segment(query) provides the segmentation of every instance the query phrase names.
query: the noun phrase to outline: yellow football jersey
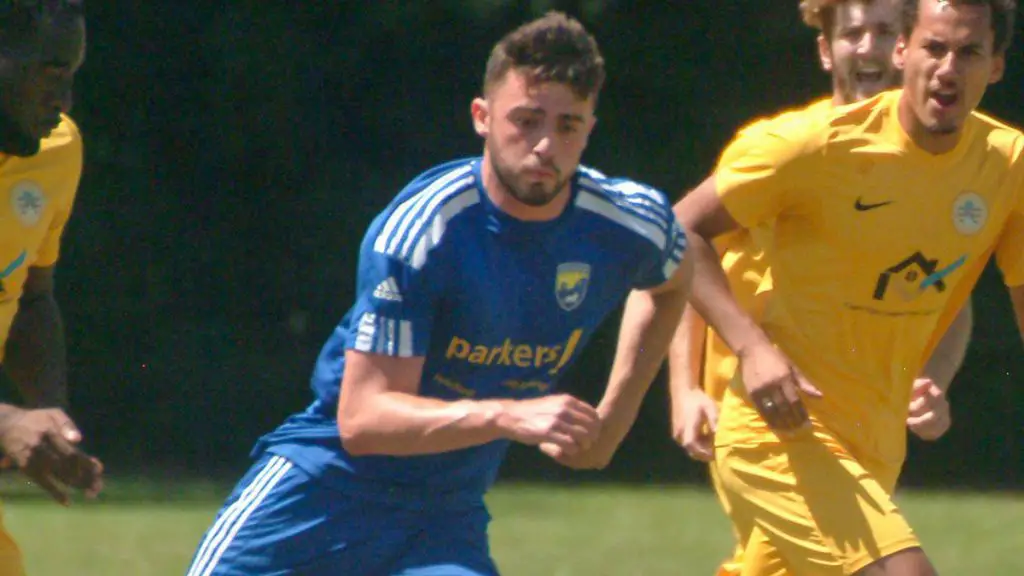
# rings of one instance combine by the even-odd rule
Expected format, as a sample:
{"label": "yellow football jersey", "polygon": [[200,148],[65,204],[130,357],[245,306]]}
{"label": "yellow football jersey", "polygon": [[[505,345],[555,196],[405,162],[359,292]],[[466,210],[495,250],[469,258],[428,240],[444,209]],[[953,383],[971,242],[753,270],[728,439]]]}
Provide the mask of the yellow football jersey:
{"label": "yellow football jersey", "polygon": [[18,307],[18,301],[30,267],[45,267],[53,265],[58,259],[62,231],[69,218],[81,175],[83,152],[81,138],[77,127],[69,117],[64,116],[60,124],[41,144],[41,149],[36,155],[24,158],[0,154],[0,362],[2,360],[7,336]]}
{"label": "yellow football jersey", "polygon": [[[828,114],[789,115],[726,149],[715,174],[723,205],[743,227],[750,229],[770,223],[771,290],[766,294],[761,324],[769,335],[825,396],[806,402],[817,426],[822,426],[860,457],[873,458],[885,467],[900,467],[905,455],[905,425],[911,385],[945,310],[958,310],[969,295],[984,261],[994,252],[1008,286],[1024,284],[1024,166],[1022,133],[981,114],[972,113],[954,150],[935,156],[916,147],[897,120],[897,106],[902,91],[894,90]],[[750,404],[727,391],[717,437],[718,444],[761,439],[770,433]],[[739,381],[729,389],[743,395]]]}
{"label": "yellow football jersey", "polygon": [[[766,280],[767,265],[764,261],[764,254],[771,230],[765,225],[753,231],[741,229],[718,238],[714,242],[733,293],[742,308],[756,318],[760,315],[760,310],[758,294],[770,288],[770,278]],[[702,378],[702,384],[705,391],[715,402],[720,402],[739,362],[731,350],[710,326],[706,334]],[[756,120],[740,130],[736,144],[759,142],[758,131],[771,128],[773,122],[794,114],[801,119],[803,114],[829,114],[833,109],[831,99],[827,98],[813,102],[805,109],[783,113],[781,118]],[[741,153],[735,149],[734,154]]]}

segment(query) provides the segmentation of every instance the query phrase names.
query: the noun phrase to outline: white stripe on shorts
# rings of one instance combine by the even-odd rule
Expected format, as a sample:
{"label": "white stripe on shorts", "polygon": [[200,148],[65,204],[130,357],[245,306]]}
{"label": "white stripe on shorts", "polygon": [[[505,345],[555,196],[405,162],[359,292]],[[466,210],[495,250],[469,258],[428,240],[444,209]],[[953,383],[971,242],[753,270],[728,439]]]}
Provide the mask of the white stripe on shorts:
{"label": "white stripe on shorts", "polygon": [[263,501],[276,485],[293,466],[291,462],[281,456],[273,456],[255,478],[243,491],[235,502],[226,508],[207,533],[186,576],[209,576],[232,541],[247,519]]}

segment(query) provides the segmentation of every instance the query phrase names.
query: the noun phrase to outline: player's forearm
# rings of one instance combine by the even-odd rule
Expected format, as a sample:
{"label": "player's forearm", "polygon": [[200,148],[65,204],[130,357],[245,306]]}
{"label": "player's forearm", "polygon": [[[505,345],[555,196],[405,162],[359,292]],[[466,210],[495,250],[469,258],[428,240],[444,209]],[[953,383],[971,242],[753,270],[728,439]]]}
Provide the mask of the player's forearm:
{"label": "player's forearm", "polygon": [[707,326],[705,322],[691,305],[687,304],[683,310],[680,322],[669,346],[668,357],[668,374],[670,395],[674,398],[689,390],[701,389],[702,369]]}
{"label": "player's forearm", "polygon": [[717,253],[706,238],[693,233],[690,237],[689,253],[694,262],[694,277],[690,302],[695,309],[726,343],[735,354],[742,355],[743,351],[759,345],[771,345],[770,341],[763,331],[745,311],[740,307],[732,293]]}
{"label": "player's forearm", "polygon": [[922,372],[922,376],[929,378],[944,391],[948,390],[966,355],[970,340],[973,326],[973,316],[971,304],[967,302],[958,314],[943,336],[928,360]]}
{"label": "player's forearm", "polygon": [[68,403],[66,380],[66,352],[63,326],[58,305],[51,292],[45,292],[41,294],[23,297],[8,336],[3,365],[8,375],[18,388],[29,407],[55,407],[66,408]]}
{"label": "player's forearm", "polygon": [[633,291],[628,298],[623,315],[616,353],[606,391],[598,407],[603,423],[601,441],[617,446],[629,431],[636,417],[643,400],[664,359],[670,342],[675,332],[686,301],[687,289],[677,289],[656,293],[645,291]]}
{"label": "player's forearm", "polygon": [[358,412],[350,415],[339,415],[339,429],[345,450],[355,455],[380,455],[403,456],[441,453],[475,446],[506,437],[503,419],[505,412],[505,401],[446,401],[398,392],[381,392],[373,395],[372,399],[361,403]]}

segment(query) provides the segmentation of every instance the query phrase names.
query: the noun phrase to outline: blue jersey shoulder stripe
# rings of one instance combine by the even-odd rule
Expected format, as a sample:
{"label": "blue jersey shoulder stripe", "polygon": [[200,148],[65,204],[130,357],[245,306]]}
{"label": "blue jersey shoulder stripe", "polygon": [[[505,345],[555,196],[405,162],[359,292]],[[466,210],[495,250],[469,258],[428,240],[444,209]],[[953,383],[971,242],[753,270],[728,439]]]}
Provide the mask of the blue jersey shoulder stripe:
{"label": "blue jersey shoulder stripe", "polygon": [[576,206],[602,216],[636,233],[650,241],[660,250],[665,250],[667,239],[666,232],[659,223],[652,222],[649,218],[624,210],[606,197],[582,187],[576,198]]}
{"label": "blue jersey shoulder stripe", "polygon": [[647,217],[653,222],[658,222],[667,231],[674,219],[670,206],[662,193],[654,189],[631,180],[621,179],[602,179],[580,178],[580,184],[596,193],[605,195],[608,199],[625,210],[632,211]]}
{"label": "blue jersey shoulder stripe", "polygon": [[654,223],[658,224],[667,231],[675,218],[665,197],[658,191],[630,180],[614,179],[597,180],[581,177],[578,181],[579,185],[599,195],[605,196],[608,200],[622,209],[647,218]]}
{"label": "blue jersey shoulder stripe", "polygon": [[651,241],[661,250],[665,250],[675,223],[675,218],[664,199],[657,192],[630,181],[621,181],[610,183],[616,187],[610,188],[608,183],[603,183],[586,178],[579,178],[580,191],[576,201],[577,206],[601,215],[634,231]]}
{"label": "blue jersey shoulder stripe", "polygon": [[439,177],[425,188],[402,201],[385,220],[374,242],[374,251],[400,259],[418,269],[425,263],[427,252],[440,240],[448,221],[461,211],[479,202],[479,193],[474,186],[474,178],[471,165],[464,165]]}
{"label": "blue jersey shoulder stripe", "polygon": [[439,176],[423,189],[411,195],[396,206],[385,222],[375,244],[375,251],[387,254],[395,254],[406,237],[413,225],[422,217],[427,205],[434,201],[442,201],[455,191],[452,185],[468,175],[472,175],[472,165],[464,165],[456,169],[447,172]]}

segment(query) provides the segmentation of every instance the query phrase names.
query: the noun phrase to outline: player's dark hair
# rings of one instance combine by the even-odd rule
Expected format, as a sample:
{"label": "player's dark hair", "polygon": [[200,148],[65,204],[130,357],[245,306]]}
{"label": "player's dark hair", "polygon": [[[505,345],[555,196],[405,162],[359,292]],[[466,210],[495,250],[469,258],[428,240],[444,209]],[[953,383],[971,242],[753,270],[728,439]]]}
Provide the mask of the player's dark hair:
{"label": "player's dark hair", "polygon": [[84,0],[0,0],[0,50],[7,52],[26,48],[36,41],[42,27],[48,25],[58,18],[84,16]]}
{"label": "player's dark hair", "polygon": [[[991,13],[991,25],[994,36],[993,53],[998,54],[1004,53],[1009,47],[1013,36],[1017,6],[1016,0],[943,0],[953,5],[989,6]],[[902,13],[902,32],[905,38],[909,38],[918,22],[920,0],[903,0]]]}
{"label": "player's dark hair", "polygon": [[508,72],[513,69],[525,73],[532,82],[555,82],[568,85],[576,95],[582,99],[598,95],[605,78],[604,61],[595,40],[578,21],[559,12],[549,12],[545,16],[523,25],[505,36],[494,47],[487,63],[484,80],[484,93],[503,80]]}

